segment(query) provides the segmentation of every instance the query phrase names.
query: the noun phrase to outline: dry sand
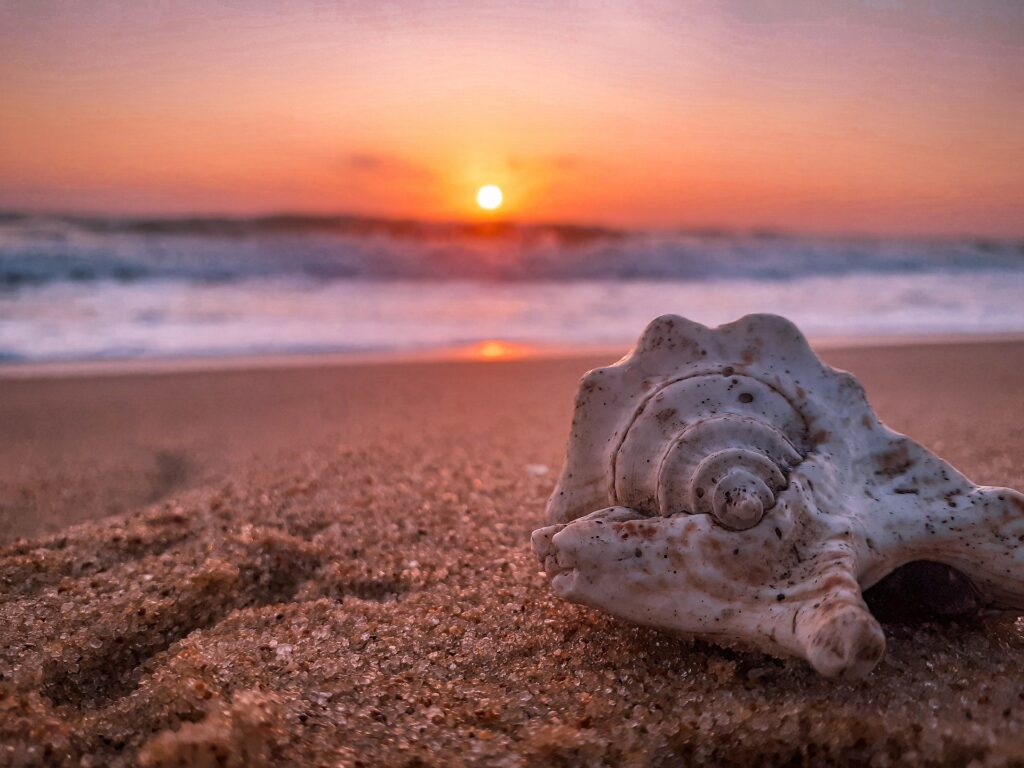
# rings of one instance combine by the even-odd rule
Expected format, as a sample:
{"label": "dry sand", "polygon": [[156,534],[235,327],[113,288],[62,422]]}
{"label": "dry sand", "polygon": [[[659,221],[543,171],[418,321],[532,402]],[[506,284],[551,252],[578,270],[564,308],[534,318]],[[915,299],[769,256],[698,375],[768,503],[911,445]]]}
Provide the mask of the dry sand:
{"label": "dry sand", "polygon": [[[821,680],[802,664],[691,642],[626,625],[552,597],[527,545],[560,466],[576,379],[605,359],[492,363],[434,363],[0,382],[0,533],[8,542],[0,552],[0,765],[504,765],[849,764],[1024,765],[1024,624],[998,615],[967,623],[887,624],[887,656],[868,679],[851,685]],[[882,418],[952,461],[977,482],[1024,487],[1024,343],[1002,343],[834,351],[826,359],[859,375]]]}

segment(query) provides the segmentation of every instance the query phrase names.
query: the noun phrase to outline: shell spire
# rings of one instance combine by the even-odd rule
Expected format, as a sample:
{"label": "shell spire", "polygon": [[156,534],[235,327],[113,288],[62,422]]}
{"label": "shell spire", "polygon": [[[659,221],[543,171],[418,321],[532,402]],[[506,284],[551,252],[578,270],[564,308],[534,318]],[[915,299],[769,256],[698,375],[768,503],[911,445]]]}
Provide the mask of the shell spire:
{"label": "shell spire", "polygon": [[559,595],[632,621],[690,635],[760,647],[775,654],[804,656],[822,675],[853,677],[870,671],[884,652],[884,634],[862,599],[862,591],[904,564],[926,561],[957,570],[957,583],[985,604],[1024,611],[1024,508],[1024,495],[1010,489],[978,487],[925,448],[881,425],[854,377],[823,365],[793,323],[773,315],[750,315],[714,330],[669,314],[652,321],[629,354],[614,365],[589,371],[581,381],[563,473],[547,505],[548,526],[534,532],[533,545]]}

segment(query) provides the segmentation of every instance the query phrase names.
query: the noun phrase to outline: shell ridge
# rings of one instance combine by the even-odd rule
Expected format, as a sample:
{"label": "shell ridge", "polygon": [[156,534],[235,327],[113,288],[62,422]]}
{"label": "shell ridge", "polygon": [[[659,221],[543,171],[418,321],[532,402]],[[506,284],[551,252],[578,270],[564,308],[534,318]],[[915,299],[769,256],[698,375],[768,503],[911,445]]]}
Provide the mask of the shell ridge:
{"label": "shell ridge", "polygon": [[[634,410],[628,423],[619,436],[611,457],[611,470],[610,497],[615,504],[621,501],[618,488],[618,456],[629,435],[630,431],[644,412],[650,402],[659,394],[669,387],[681,382],[698,377],[719,374],[730,366],[725,365],[713,367],[707,370],[700,369],[689,374],[668,379],[647,393]],[[799,417],[803,425],[803,438],[805,441],[808,430],[807,420],[802,411],[788,394],[772,384],[756,376],[745,373],[741,375],[756,381],[784,399]],[[794,446],[797,453],[804,457],[805,452]]]}
{"label": "shell ridge", "polygon": [[620,500],[618,485],[618,456],[629,435],[630,431],[645,411],[650,402],[665,389],[673,384],[702,374],[693,374],[666,381],[654,388],[642,398],[637,406],[633,411],[631,417],[619,436],[611,456],[611,481],[610,497],[616,505]]}
{"label": "shell ridge", "polygon": [[[660,480],[664,472],[665,466],[671,457],[674,450],[694,431],[706,426],[708,422],[743,421],[772,432],[773,436],[777,438],[799,458],[794,466],[804,459],[804,454],[795,447],[784,432],[774,425],[759,421],[750,416],[730,413],[716,415],[707,419],[689,424],[670,441],[660,460],[657,470],[659,493],[659,506],[664,514],[671,514],[666,510],[667,504],[662,501],[662,484]],[[698,477],[704,464],[715,455],[710,454],[697,463],[694,475]],[[696,514],[696,504],[691,501],[692,509],[687,511],[692,514]],[[771,461],[770,456],[759,451],[755,451],[759,455],[763,455]]]}
{"label": "shell ridge", "polygon": [[[634,465],[623,474],[620,458],[633,437],[633,430],[648,413],[650,404],[672,388],[690,382],[706,379],[708,384],[719,385],[730,378],[748,380],[779,399],[795,422],[777,430],[784,436],[785,445],[793,447],[794,453],[803,458],[808,429],[806,417],[791,397],[777,386],[750,372],[738,373],[734,370],[737,364],[727,364],[728,360],[719,363],[706,365],[687,364],[690,370],[679,372],[663,380],[646,392],[630,413],[628,424],[623,429],[610,456],[609,497],[613,503],[632,507],[649,515],[669,514],[665,491],[660,480],[663,476],[666,459],[673,454],[673,441],[666,442],[660,455],[656,452],[651,458],[657,458],[655,477],[637,478]],[[723,509],[729,508],[730,527],[746,528],[760,520],[766,510],[774,505],[774,493],[770,504],[766,504],[765,486],[754,494],[759,501],[755,502],[748,493],[743,494],[747,500],[737,496],[739,507],[728,501]],[[729,413],[746,417],[751,421],[771,427],[776,426],[767,418],[767,413],[726,411],[687,425],[690,428],[707,424],[708,418]],[[677,506],[692,513],[697,511],[688,491],[688,500]],[[802,446],[796,448],[786,432],[795,428]],[[638,496],[639,489],[646,491]],[[786,466],[787,472],[793,467]]]}

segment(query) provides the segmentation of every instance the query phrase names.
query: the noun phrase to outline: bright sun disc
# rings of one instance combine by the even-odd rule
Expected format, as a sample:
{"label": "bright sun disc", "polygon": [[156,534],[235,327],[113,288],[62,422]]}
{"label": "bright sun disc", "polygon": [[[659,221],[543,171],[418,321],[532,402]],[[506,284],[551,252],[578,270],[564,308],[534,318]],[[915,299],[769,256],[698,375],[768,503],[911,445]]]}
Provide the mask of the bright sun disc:
{"label": "bright sun disc", "polygon": [[477,197],[477,202],[480,207],[486,210],[495,210],[502,204],[503,198],[503,194],[500,188],[495,185],[485,185],[478,190]]}

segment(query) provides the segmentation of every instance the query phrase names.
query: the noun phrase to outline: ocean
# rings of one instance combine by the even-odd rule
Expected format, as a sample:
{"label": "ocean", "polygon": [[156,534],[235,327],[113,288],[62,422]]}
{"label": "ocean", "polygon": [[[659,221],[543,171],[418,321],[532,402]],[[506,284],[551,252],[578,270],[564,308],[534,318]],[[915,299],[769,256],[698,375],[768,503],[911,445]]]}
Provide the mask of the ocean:
{"label": "ocean", "polygon": [[1024,242],[967,238],[952,239],[810,236],[768,231],[637,231],[585,226],[433,223],[348,216],[274,216],[254,218],[123,218],[0,213],[0,363],[345,352],[420,352],[497,341],[542,347],[628,346],[652,317],[670,311],[713,326],[754,311],[785,314],[814,339],[1024,333]]}

